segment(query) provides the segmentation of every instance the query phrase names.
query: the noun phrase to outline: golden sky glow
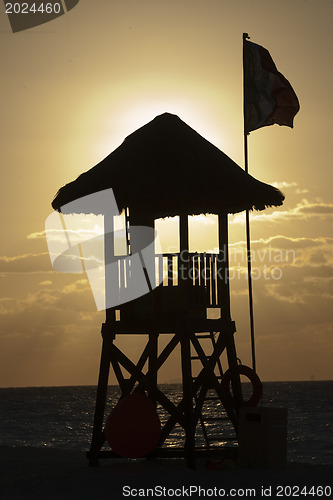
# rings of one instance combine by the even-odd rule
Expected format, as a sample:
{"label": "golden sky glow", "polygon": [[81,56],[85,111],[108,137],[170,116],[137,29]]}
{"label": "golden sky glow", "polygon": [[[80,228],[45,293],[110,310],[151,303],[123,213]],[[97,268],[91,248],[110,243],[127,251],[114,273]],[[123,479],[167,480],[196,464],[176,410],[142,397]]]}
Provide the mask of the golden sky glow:
{"label": "golden sky glow", "polygon": [[[173,113],[243,166],[242,93],[242,32],[248,32],[252,40],[268,49],[278,68],[291,83],[300,101],[301,109],[295,118],[293,130],[275,125],[251,133],[249,139],[249,172],[264,182],[274,183],[287,195],[283,207],[251,214],[254,265],[258,278],[254,282],[254,298],[258,372],[263,380],[333,379],[333,342],[332,319],[333,278],[331,100],[333,82],[331,65],[333,4],[329,0],[81,0],[78,6],[62,17],[36,28],[13,34],[2,5],[0,9],[0,38],[2,59],[1,96],[2,123],[1,144],[1,180],[0,323],[0,386],[96,384],[99,363],[100,327],[105,315],[97,311],[85,275],[64,275],[52,271],[45,240],[44,223],[51,211],[51,200],[59,188],[93,166],[118,146],[127,135],[165,111]],[[232,273],[232,315],[237,327],[236,340],[239,358],[250,364],[250,351],[244,251],[244,214],[230,216],[230,264]],[[193,235],[194,245],[201,245],[204,233],[209,250],[215,247],[213,220],[209,215],[202,223],[204,228],[200,237]],[[129,350],[137,357],[140,339],[129,343]],[[163,372],[163,381],[175,379],[171,369]],[[162,182],[164,173],[157,170]]]}

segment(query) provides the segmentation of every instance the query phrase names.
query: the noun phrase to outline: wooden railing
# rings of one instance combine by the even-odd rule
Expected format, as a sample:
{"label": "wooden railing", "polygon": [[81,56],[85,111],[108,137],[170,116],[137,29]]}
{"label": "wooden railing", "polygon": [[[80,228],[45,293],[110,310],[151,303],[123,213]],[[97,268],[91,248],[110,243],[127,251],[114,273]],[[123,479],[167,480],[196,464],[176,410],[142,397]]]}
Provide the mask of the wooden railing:
{"label": "wooden railing", "polygon": [[[187,253],[185,254],[171,253],[155,255],[155,284],[151,282],[153,289],[157,286],[164,287],[179,287],[186,286],[189,293],[192,303],[204,304],[211,307],[218,306],[221,302],[219,292],[224,276],[225,269],[219,255],[215,253]],[[118,280],[119,290],[130,286],[132,274],[131,263],[131,258],[118,261]]]}

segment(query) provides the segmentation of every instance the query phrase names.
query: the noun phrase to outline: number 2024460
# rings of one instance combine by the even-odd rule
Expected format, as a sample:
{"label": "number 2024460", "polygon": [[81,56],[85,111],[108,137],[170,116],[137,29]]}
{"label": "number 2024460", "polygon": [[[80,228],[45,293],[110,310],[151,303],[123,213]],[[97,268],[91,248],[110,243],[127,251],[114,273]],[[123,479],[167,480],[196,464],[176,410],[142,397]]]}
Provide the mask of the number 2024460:
{"label": "number 2024460", "polygon": [[277,497],[281,497],[285,498],[290,497],[311,497],[315,498],[322,497],[330,497],[332,493],[332,488],[329,486],[315,486],[309,487],[303,486],[305,487],[293,486],[276,486],[275,491]]}
{"label": "number 2024460", "polygon": [[46,3],[42,3],[36,2],[29,6],[27,2],[18,3],[20,2],[9,3],[9,2],[5,4],[6,12],[8,14],[38,14],[36,13],[43,14],[58,14],[62,11],[62,7],[60,2],[50,3],[51,2]]}

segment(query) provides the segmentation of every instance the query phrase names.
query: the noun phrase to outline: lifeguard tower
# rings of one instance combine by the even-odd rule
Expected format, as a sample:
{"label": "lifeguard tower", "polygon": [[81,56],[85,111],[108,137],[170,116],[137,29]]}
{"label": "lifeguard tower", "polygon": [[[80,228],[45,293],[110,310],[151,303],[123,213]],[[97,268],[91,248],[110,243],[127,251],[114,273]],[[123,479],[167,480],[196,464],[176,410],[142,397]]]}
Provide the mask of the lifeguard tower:
{"label": "lifeguard tower", "polygon": [[[89,194],[112,188],[119,210],[125,210],[127,238],[127,263],[119,266],[116,293],[131,285],[131,257],[134,247],[131,230],[135,226],[153,227],[156,219],[179,215],[179,248],[177,252],[153,255],[153,274],[160,284],[136,300],[106,309],[106,318],[101,330],[103,339],[92,442],[88,457],[92,465],[97,465],[99,458],[119,456],[113,450],[103,448],[105,441],[105,410],[110,367],[112,367],[121,391],[121,400],[139,390],[145,391],[155,406],[162,409],[167,416],[163,421],[159,442],[149,457],[185,457],[189,466],[194,466],[196,455],[208,452],[220,452],[224,444],[237,439],[239,410],[244,404],[240,380],[240,368],[235,345],[235,324],[231,319],[228,271],[228,213],[232,213],[281,205],[284,198],[280,191],[255,179],[244,171],[227,156],[174,115],[164,113],[133,133],[113,152],[95,167],[79,176],[76,180],[60,189],[51,206],[58,211],[63,205]],[[189,251],[189,234],[188,215],[217,214],[219,247],[217,252],[194,253]],[[179,353],[182,379],[182,398],[176,404],[158,383],[159,370],[175,350]],[[234,436],[219,436],[214,447],[214,440],[203,414],[204,404],[213,397],[220,415],[210,418],[233,427]],[[117,338],[125,335],[146,335],[147,342],[138,361],[132,362],[125,350],[117,347]],[[105,239],[105,255],[114,253],[112,222],[108,221]],[[170,448],[166,441],[176,424],[182,429],[183,440]],[[196,437],[200,428],[205,439],[202,446],[197,446]],[[170,340],[160,349],[160,338],[167,333]]]}

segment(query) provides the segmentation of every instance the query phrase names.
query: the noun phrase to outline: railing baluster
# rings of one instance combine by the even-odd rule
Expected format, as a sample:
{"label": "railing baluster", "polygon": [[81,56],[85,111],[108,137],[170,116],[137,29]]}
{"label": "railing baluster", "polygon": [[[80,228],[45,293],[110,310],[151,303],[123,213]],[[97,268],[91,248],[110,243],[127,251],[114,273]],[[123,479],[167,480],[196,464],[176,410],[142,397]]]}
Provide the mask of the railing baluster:
{"label": "railing baluster", "polygon": [[211,270],[212,292],[212,296],[211,305],[214,306],[217,304],[216,289],[216,258],[214,254],[212,254],[211,257]]}
{"label": "railing baluster", "polygon": [[167,258],[168,274],[168,286],[173,286],[173,259],[172,255],[169,254]]}
{"label": "railing baluster", "polygon": [[158,275],[159,281],[161,284],[162,287],[163,285],[163,279],[164,275],[163,264],[163,254],[160,254],[156,257],[158,257]]}
{"label": "railing baluster", "polygon": [[206,274],[206,288],[207,300],[208,304],[211,304],[211,276],[210,265],[211,263],[210,254],[205,254],[206,258],[205,272]]}
{"label": "railing baluster", "polygon": [[205,285],[206,287],[205,272],[205,261],[204,254],[200,253],[199,255],[200,273],[200,292],[199,299],[200,303],[205,304],[206,302],[206,290]]}

